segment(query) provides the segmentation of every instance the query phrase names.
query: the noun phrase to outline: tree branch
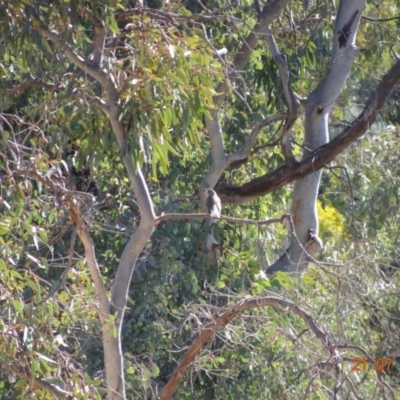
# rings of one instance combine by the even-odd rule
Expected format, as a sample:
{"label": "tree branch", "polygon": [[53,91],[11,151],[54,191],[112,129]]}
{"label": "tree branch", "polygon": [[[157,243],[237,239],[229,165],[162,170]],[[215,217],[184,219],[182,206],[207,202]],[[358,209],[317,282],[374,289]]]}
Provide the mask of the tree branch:
{"label": "tree branch", "polygon": [[103,57],[105,43],[106,33],[105,27],[103,21],[99,21],[92,16],[91,20],[94,26],[94,30],[95,34],[93,41],[93,48],[94,46],[93,52],[89,58],[89,63],[93,66],[97,68],[101,66],[102,57]]}
{"label": "tree branch", "polygon": [[238,18],[231,15],[226,15],[208,14],[200,14],[184,15],[156,9],[139,7],[140,8],[129,9],[115,14],[115,20],[118,22],[127,22],[132,20],[132,16],[145,14],[153,18],[156,18],[165,21],[173,23],[177,23],[194,21],[203,20],[208,21],[223,20],[238,21]]}
{"label": "tree branch", "polygon": [[[356,55],[359,51],[355,45],[355,39],[358,25],[361,14],[366,5],[366,0],[355,0],[351,2],[340,0],[335,26],[335,34],[332,39],[333,47],[326,74],[320,81],[317,86],[308,97],[305,109],[303,151],[302,160],[307,159],[314,150],[329,143],[328,121],[330,112],[336,101],[350,72]],[[303,247],[309,239],[310,232],[318,235],[318,219],[316,205],[322,172],[313,165],[314,173],[297,179],[294,185],[291,211],[294,216],[295,233]],[[288,248],[271,266],[271,270],[295,272],[299,277],[307,267],[308,262],[300,245],[292,238]],[[292,166],[290,161],[285,164],[290,170]],[[288,134],[287,125],[284,130],[284,134]],[[295,117],[292,121],[288,120],[290,128],[290,122],[294,123]],[[290,144],[286,142],[286,147]]]}
{"label": "tree branch", "polygon": [[240,152],[232,154],[228,156],[228,161],[229,165],[245,159],[249,156],[254,145],[257,139],[259,132],[264,128],[272,123],[283,120],[288,117],[288,114],[280,113],[281,114],[276,114],[268,117],[259,123],[257,125],[251,132],[244,145]]}
{"label": "tree branch", "polygon": [[324,332],[310,315],[294,303],[286,299],[272,296],[259,298],[243,299],[233,308],[226,311],[226,308],[221,308],[214,313],[218,316],[204,327],[193,341],[179,365],[175,369],[170,379],[160,394],[160,400],[170,400],[179,382],[184,374],[200,352],[202,348],[212,337],[217,330],[227,325],[235,318],[245,311],[253,309],[257,309],[269,306],[276,306],[288,312],[292,312],[301,318],[320,341],[324,347],[330,351],[336,359],[336,363],[340,361],[336,356],[336,351],[334,343],[328,335]]}
{"label": "tree branch", "polygon": [[[218,114],[220,108],[228,92],[228,80],[224,80],[218,86],[216,91],[218,95],[214,96],[213,101],[215,107],[210,111],[211,118],[206,118],[206,126],[208,135],[210,139],[211,161],[211,166],[202,180],[199,188],[214,187],[223,172],[235,158],[231,159],[226,155],[222,131]],[[281,11],[286,4],[288,0],[269,0],[259,17],[259,19],[255,26],[244,42],[241,49],[236,55],[232,66],[234,71],[241,71],[249,59],[251,53],[255,47],[258,39],[264,36],[264,32],[271,22],[280,15]],[[204,198],[200,192],[202,210],[204,211]],[[255,141],[258,131],[250,138],[253,142]],[[254,144],[248,141],[248,144]]]}
{"label": "tree branch", "polygon": [[96,104],[100,109],[104,111],[104,113],[108,116],[110,112],[110,108],[108,104],[102,99],[96,96],[85,96],[85,98],[88,102]]}
{"label": "tree branch", "polygon": [[389,18],[374,18],[366,16],[362,16],[361,19],[369,22],[376,23],[383,22],[387,22],[400,19],[400,16],[393,17]]}
{"label": "tree branch", "polygon": [[30,377],[36,385],[47,391],[53,395],[57,400],[62,399],[71,398],[72,394],[72,393],[65,391],[57,386],[53,385],[42,379],[33,377]]}
{"label": "tree branch", "polygon": [[57,92],[65,89],[63,85],[60,83],[53,84],[49,83],[43,82],[40,80],[35,80],[31,81],[26,81],[21,83],[17,85],[12,88],[6,90],[7,95],[11,95],[22,92],[26,90],[31,87],[36,88],[41,88],[49,91],[53,91]]}
{"label": "tree branch", "polygon": [[306,158],[293,167],[285,165],[269,173],[255,179],[239,187],[230,187],[219,190],[218,194],[224,204],[243,204],[259,197],[270,193],[276,189],[319,170],[323,167],[328,164],[359,138],[363,136],[374,122],[378,114],[392,90],[400,82],[400,61],[398,61],[388,72],[383,78],[378,86],[368,100],[364,109],[357,119],[349,127],[345,129],[336,137],[327,144],[320,147],[314,151]]}
{"label": "tree branch", "polygon": [[[115,318],[114,322],[117,333],[116,339],[112,334],[110,325],[103,324],[103,342],[109,398],[121,400],[125,398],[125,383],[123,375],[123,360],[121,340],[121,329],[126,306],[130,282],[137,259],[150,237],[154,228],[155,216],[154,208],[148,187],[138,163],[133,160],[130,155],[123,154],[122,158],[137,199],[141,217],[139,225],[124,248],[118,267],[112,291],[110,307],[109,311]],[[120,149],[123,148],[126,128],[120,120],[120,98],[117,85],[111,71],[103,70],[90,65],[79,55],[62,39],[55,33],[42,26],[39,31],[52,41],[61,49],[69,60],[99,82],[105,91],[109,108],[107,114]],[[82,240],[86,240],[86,246],[90,247],[90,242],[83,232]],[[97,279],[95,275],[92,275],[93,279]]]}
{"label": "tree branch", "polygon": [[[242,71],[247,63],[251,54],[255,47],[259,39],[265,36],[265,31],[270,24],[277,18],[278,18],[282,10],[287,4],[288,0],[269,0],[259,15],[259,20],[245,40],[241,48],[235,56],[232,66],[235,71]],[[214,100],[214,104],[217,109],[219,109],[225,99],[228,92],[228,85],[226,81],[220,83],[216,91],[219,95],[215,96]]]}
{"label": "tree branch", "polygon": [[286,56],[279,51],[272,33],[272,32],[269,26],[266,31],[266,40],[269,46],[272,55],[279,69],[284,96],[286,102],[289,110],[289,115],[283,128],[283,132],[281,142],[282,152],[284,156],[286,164],[289,166],[293,165],[296,161],[293,155],[291,147],[291,134],[293,126],[297,118],[297,114],[299,106],[299,103],[291,90],[289,78],[289,72],[286,60]]}
{"label": "tree branch", "polygon": [[86,63],[85,59],[73,50],[64,39],[63,39],[55,32],[48,29],[41,25],[38,29],[41,33],[49,39],[58,47],[62,50],[68,59],[72,62],[78,67],[87,73],[99,82],[103,81],[108,76],[98,68],[95,67]]}
{"label": "tree branch", "polygon": [[[224,170],[235,160],[236,155],[231,159],[225,153],[225,148],[220,124],[218,114],[220,108],[228,93],[228,80],[224,80],[218,86],[216,91],[218,95],[214,96],[213,101],[215,107],[210,111],[211,119],[206,118],[206,126],[208,135],[210,139],[211,159],[211,166],[205,175],[199,187],[214,187]],[[249,35],[244,41],[241,48],[235,57],[232,67],[233,71],[242,71],[259,39],[265,35],[265,30],[270,24],[275,19],[279,16],[283,8],[287,3],[288,0],[269,0],[260,15],[258,21]],[[255,140],[257,134],[254,134],[251,140]],[[200,204],[204,205],[203,200]]]}
{"label": "tree branch", "polygon": [[222,216],[219,218],[213,217],[208,214],[198,213],[183,213],[181,214],[176,213],[172,214],[165,214],[155,218],[155,224],[159,224],[166,221],[171,220],[184,220],[201,219],[212,220],[217,219],[226,221],[232,223],[249,224],[258,225],[256,226],[268,225],[276,223],[283,222],[291,214],[283,214],[280,218],[276,218],[265,220],[252,220],[232,217],[220,215]]}

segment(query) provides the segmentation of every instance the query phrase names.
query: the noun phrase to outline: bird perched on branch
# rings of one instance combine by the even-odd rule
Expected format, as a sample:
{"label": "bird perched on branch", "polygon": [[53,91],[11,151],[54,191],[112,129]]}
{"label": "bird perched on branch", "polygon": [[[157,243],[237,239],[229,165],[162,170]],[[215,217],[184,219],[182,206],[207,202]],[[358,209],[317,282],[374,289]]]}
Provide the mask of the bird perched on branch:
{"label": "bird perched on branch", "polygon": [[[206,202],[207,212],[210,216],[218,218],[222,217],[221,216],[221,200],[213,189],[204,189],[207,194]],[[217,220],[213,219],[210,221],[214,222]]]}

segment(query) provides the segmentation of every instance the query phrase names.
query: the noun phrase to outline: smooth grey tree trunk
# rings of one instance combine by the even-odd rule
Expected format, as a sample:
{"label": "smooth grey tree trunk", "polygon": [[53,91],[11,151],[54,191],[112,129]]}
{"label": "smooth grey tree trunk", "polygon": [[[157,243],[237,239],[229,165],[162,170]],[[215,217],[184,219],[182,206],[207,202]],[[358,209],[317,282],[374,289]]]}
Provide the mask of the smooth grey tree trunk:
{"label": "smooth grey tree trunk", "polygon": [[[356,34],[361,15],[366,5],[366,0],[356,0],[352,1],[342,0],[339,5],[335,27],[331,59],[325,76],[308,98],[306,104],[304,130],[304,146],[303,159],[307,157],[315,150],[329,141],[328,121],[330,112],[336,101],[342,89],[349,74],[356,55],[359,51],[355,45]],[[302,179],[296,181],[294,186],[292,208],[291,212],[293,216],[296,238],[292,238],[291,242],[288,248],[275,263],[266,268],[266,273],[273,273],[279,271],[291,272],[301,275],[307,267],[308,263],[307,253],[314,256],[320,249],[321,245],[318,238],[312,239],[313,235],[318,235],[318,219],[316,205],[322,170],[318,170]]]}

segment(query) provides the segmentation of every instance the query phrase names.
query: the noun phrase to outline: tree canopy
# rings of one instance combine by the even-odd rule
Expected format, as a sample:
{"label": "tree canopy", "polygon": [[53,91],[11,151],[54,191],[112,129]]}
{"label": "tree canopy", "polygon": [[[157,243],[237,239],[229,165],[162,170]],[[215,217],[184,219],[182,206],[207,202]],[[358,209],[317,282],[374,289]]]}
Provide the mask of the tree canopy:
{"label": "tree canopy", "polygon": [[[400,264],[399,260],[400,146],[400,81],[399,1],[191,0],[36,1],[3,1],[0,10],[0,399],[83,399],[397,399],[400,394]],[[208,187],[215,190],[222,203],[222,216],[216,221],[208,215],[205,200]]]}

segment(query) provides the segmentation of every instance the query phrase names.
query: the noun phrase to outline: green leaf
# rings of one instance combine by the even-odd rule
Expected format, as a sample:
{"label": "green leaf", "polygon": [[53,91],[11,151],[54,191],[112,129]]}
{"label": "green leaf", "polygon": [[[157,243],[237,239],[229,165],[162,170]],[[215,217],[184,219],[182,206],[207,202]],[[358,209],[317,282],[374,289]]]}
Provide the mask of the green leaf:
{"label": "green leaf", "polygon": [[20,313],[23,314],[23,310],[24,308],[22,303],[18,300],[12,300],[12,304],[15,310]]}
{"label": "green leaf", "polygon": [[314,285],[316,283],[314,279],[311,277],[307,275],[304,275],[303,277],[303,281],[308,284]]}
{"label": "green leaf", "polygon": [[9,228],[8,224],[7,224],[4,222],[0,222],[0,234],[1,236],[7,234],[9,232]]}
{"label": "green leaf", "polygon": [[216,287],[219,289],[221,289],[226,287],[226,284],[222,281],[217,281],[216,283]]}
{"label": "green leaf", "polygon": [[35,352],[35,354],[36,354],[42,359],[46,361],[54,364],[58,364],[57,361],[54,360],[43,354],[39,352]]}
{"label": "green leaf", "polygon": [[109,14],[107,17],[107,20],[108,26],[112,32],[112,33],[117,34],[119,33],[119,30],[118,25],[115,19],[113,14]]}

